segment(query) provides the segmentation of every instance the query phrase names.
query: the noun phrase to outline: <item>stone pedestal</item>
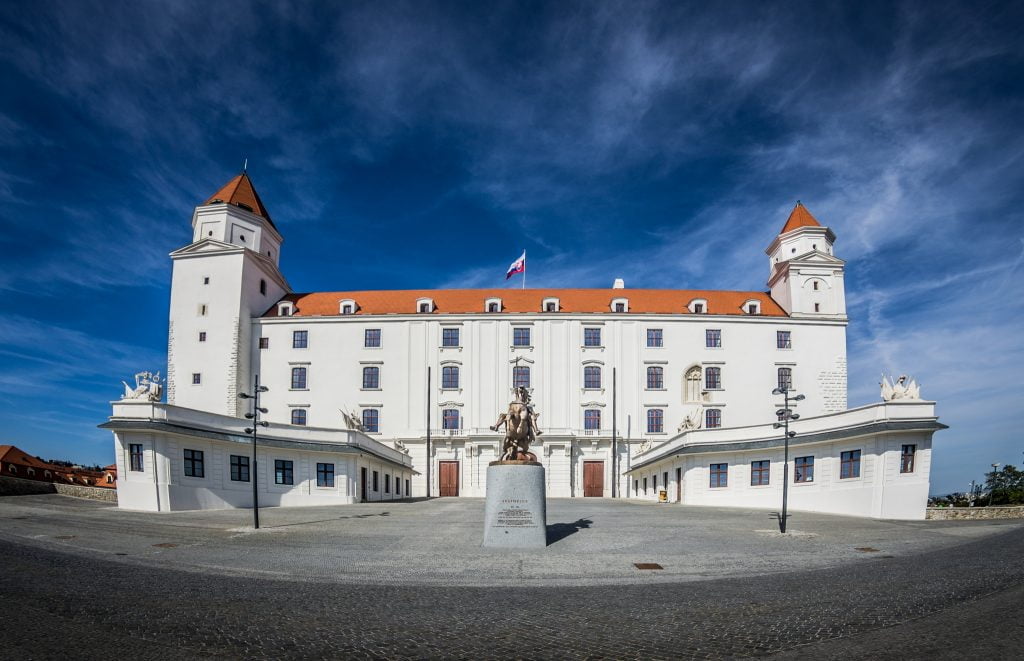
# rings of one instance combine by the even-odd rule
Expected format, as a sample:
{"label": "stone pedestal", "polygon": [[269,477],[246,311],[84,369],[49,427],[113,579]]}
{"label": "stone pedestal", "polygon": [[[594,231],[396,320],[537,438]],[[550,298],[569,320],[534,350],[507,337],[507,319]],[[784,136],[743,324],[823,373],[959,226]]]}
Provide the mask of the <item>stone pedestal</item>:
{"label": "stone pedestal", "polygon": [[488,465],[485,513],[485,525],[483,546],[498,548],[543,548],[547,546],[546,531],[546,512],[545,469],[540,463],[533,461],[494,461]]}

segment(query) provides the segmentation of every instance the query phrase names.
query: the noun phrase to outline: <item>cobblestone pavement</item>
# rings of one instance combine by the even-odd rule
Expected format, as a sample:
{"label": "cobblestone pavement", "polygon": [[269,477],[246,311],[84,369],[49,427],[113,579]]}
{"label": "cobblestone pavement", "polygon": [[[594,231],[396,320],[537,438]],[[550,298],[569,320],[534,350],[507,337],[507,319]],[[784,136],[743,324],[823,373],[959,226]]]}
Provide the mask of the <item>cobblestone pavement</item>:
{"label": "cobblestone pavement", "polygon": [[[859,551],[860,561],[839,561],[817,569],[672,582],[548,588],[373,584],[230,574],[177,567],[172,561],[130,562],[111,553],[63,545],[7,533],[30,519],[13,518],[6,498],[0,504],[1,599],[4,624],[0,656],[7,658],[48,658],[75,649],[104,649],[107,654],[130,658],[178,658],[199,656],[296,658],[349,656],[365,658],[735,658],[780,653],[795,658],[950,658],[972,653],[991,658],[1012,658],[1024,642],[1024,631],[1006,612],[1016,613],[1024,596],[1024,526],[988,524],[985,535],[948,536],[955,541],[896,553]],[[77,534],[65,510],[63,528],[46,530],[50,536]],[[577,567],[592,560],[589,554],[576,554]],[[508,571],[497,554],[494,571]],[[163,548],[166,559],[178,548]]]}

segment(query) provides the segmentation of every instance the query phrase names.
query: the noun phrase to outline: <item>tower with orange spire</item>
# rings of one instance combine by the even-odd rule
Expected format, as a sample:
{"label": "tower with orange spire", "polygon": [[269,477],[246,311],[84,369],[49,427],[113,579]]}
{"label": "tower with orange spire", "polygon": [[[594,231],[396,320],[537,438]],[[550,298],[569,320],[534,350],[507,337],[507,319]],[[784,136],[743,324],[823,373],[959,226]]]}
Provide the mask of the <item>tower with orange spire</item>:
{"label": "tower with orange spire", "polygon": [[167,395],[169,404],[238,417],[244,407],[237,394],[251,389],[253,356],[252,319],[260,316],[285,294],[291,290],[279,269],[280,249],[283,240],[247,173],[242,171],[196,208],[192,218],[193,238],[192,243],[170,254],[173,261],[168,343]]}
{"label": "tower with orange spire", "polygon": [[804,317],[846,321],[844,274],[845,261],[834,257],[833,248],[836,237],[830,228],[821,225],[799,200],[778,235],[766,250],[769,260],[770,272],[768,282],[772,297],[791,317],[799,318]]}

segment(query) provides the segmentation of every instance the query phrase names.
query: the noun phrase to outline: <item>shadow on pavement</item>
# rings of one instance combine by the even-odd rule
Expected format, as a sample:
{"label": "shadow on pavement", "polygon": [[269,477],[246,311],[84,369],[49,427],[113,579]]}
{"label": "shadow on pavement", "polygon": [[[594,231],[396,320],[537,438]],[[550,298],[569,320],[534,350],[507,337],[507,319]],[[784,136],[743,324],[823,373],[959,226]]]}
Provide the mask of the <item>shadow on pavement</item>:
{"label": "shadow on pavement", "polygon": [[375,517],[386,517],[390,515],[389,511],[378,513],[364,514],[345,516],[333,517],[333,518],[308,521],[300,521],[292,523],[279,524],[275,525],[264,525],[263,528],[278,528],[313,524],[320,523],[325,523],[333,521],[348,519],[361,519]]}
{"label": "shadow on pavement", "polygon": [[593,522],[589,519],[580,519],[571,523],[561,523],[551,524],[546,526],[547,540],[547,545],[549,546],[579,531],[580,529],[589,528]]}

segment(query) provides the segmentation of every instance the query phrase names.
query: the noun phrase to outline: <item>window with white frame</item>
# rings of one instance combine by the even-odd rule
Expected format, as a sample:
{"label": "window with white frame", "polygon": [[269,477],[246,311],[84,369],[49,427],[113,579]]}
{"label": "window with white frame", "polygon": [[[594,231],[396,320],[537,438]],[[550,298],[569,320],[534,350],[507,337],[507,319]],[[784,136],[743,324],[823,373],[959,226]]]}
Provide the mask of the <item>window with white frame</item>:
{"label": "window with white frame", "polygon": [[584,346],[591,347],[597,347],[601,346],[601,327],[589,327],[583,329],[584,333]]}
{"label": "window with white frame", "polygon": [[362,389],[380,389],[380,369],[376,366],[364,366],[362,372]]}
{"label": "window with white frame", "polygon": [[291,389],[296,390],[302,390],[307,389],[307,379],[308,373],[306,367],[299,366],[291,368]]}
{"label": "window with white frame", "polygon": [[654,348],[658,348],[663,347],[663,329],[657,328],[658,329],[651,328],[653,329],[647,329],[647,347]]}
{"label": "window with white frame", "polygon": [[708,309],[708,305],[706,299],[692,299],[688,305],[688,308],[691,313],[698,314],[703,314],[707,313]]}
{"label": "window with white frame", "polygon": [[560,304],[559,299],[555,298],[545,298],[542,303],[542,311],[547,312],[558,312],[560,309]]}
{"label": "window with white frame", "polygon": [[378,328],[364,329],[364,348],[377,348],[381,347],[381,329]]}
{"label": "window with white frame", "polygon": [[513,346],[520,347],[526,347],[531,345],[531,329],[528,327],[513,327]]}
{"label": "window with white frame", "polygon": [[589,389],[601,389],[601,368],[598,366],[591,365],[584,367],[584,388]]}
{"label": "window with white frame", "polygon": [[530,387],[531,378],[530,367],[528,366],[513,366],[513,387]]}
{"label": "window with white frame", "polygon": [[584,411],[584,429],[589,430],[600,430],[601,426],[601,411],[598,409],[588,409]]}
{"label": "window with white frame", "polygon": [[460,329],[456,327],[452,328],[442,328],[442,347],[460,347]]}
{"label": "window with white frame", "polygon": [[646,371],[647,373],[647,390],[659,390],[664,389],[664,369],[660,366],[648,366]]}
{"label": "window with white frame", "polygon": [[293,409],[291,412],[291,424],[296,425],[305,426],[307,421],[307,413],[305,409],[298,408],[300,409]]}
{"label": "window with white frame", "polygon": [[792,349],[791,331],[785,330],[786,331],[780,330],[776,332],[777,338],[777,349]]}
{"label": "window with white frame", "polygon": [[458,366],[442,366],[442,389],[458,389],[459,387],[460,371]]}
{"label": "window with white frame", "polygon": [[365,431],[371,433],[379,433],[379,410],[374,408],[362,409],[362,424]]}
{"label": "window with white frame", "polygon": [[705,376],[705,388],[709,390],[717,390],[722,388],[721,371],[721,367],[712,366],[707,368],[704,370]]}
{"label": "window with white frame", "polygon": [[722,348],[722,338],[721,329],[706,329],[705,333],[706,339],[706,348]]}
{"label": "window with white frame", "polygon": [[722,424],[722,414],[721,409],[710,408],[705,411],[705,428],[719,428]]}
{"label": "window with white frame", "polygon": [[658,408],[652,408],[647,410],[647,433],[662,433],[664,430],[664,413],[662,409]]}
{"label": "window with white frame", "polygon": [[304,330],[293,331],[293,348],[308,348],[308,331]]}

